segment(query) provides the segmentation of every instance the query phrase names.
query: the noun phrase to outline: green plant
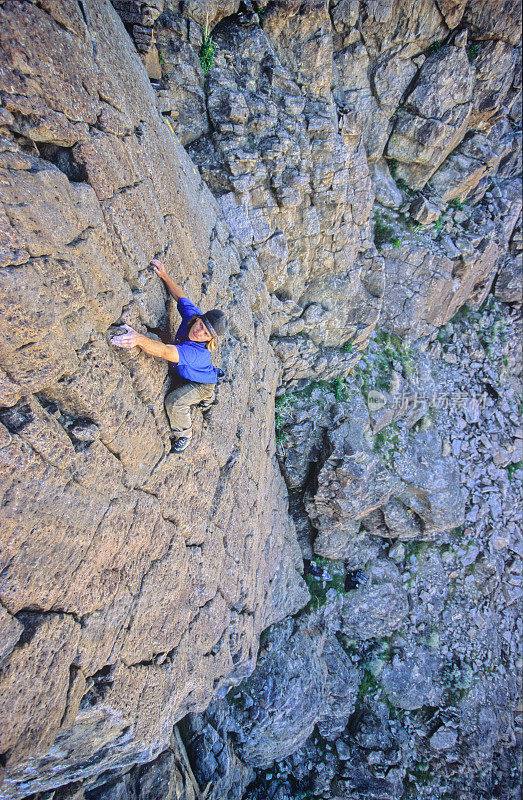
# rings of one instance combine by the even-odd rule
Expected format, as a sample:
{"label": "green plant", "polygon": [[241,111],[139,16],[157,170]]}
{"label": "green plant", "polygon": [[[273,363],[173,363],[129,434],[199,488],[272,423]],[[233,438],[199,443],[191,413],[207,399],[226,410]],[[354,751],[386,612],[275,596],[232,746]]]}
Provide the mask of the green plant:
{"label": "green plant", "polygon": [[463,210],[464,205],[463,202],[458,199],[453,199],[449,202],[449,206],[457,210]]}
{"label": "green plant", "polygon": [[[311,595],[311,599],[303,611],[315,610],[326,604],[328,591],[333,590],[337,593],[342,595],[346,594],[345,587],[345,578],[344,574],[334,571],[333,566],[328,566],[327,570],[331,576],[328,580],[323,580],[314,576],[310,573],[305,573],[304,577]],[[317,556],[312,562],[319,567],[323,567],[330,562],[323,557]]]}
{"label": "green plant", "polygon": [[379,217],[377,217],[374,224],[374,241],[378,249],[384,244],[395,238],[395,231],[393,227],[387,224]]}
{"label": "green plant", "polygon": [[498,319],[491,325],[483,328],[478,334],[478,338],[485,352],[488,356],[491,361],[496,348],[505,345],[508,339],[508,335],[506,322],[502,319]]}
{"label": "green plant", "polygon": [[393,246],[393,248],[397,249],[397,248],[401,247],[401,239],[398,239],[400,238],[396,236],[391,239],[391,242]]}
{"label": "green plant", "polygon": [[208,75],[213,66],[215,51],[216,50],[215,45],[209,33],[205,32],[203,38],[199,54],[200,62],[204,75]]}
{"label": "green plant", "polygon": [[419,797],[419,786],[427,785],[431,783],[434,777],[434,772],[432,767],[428,763],[421,761],[416,761],[408,768],[405,778],[405,790],[404,797],[407,798]]}
{"label": "green plant", "polygon": [[394,720],[401,722],[405,719],[406,713],[404,709],[396,707],[391,701],[389,696],[382,686],[381,698],[385,703],[389,712],[389,717]]}
{"label": "green plant", "polygon": [[506,466],[507,474],[511,482],[516,475],[517,472],[523,468],[523,462],[519,461],[521,462],[512,463]]}
{"label": "green plant", "polygon": [[349,341],[346,341],[342,346],[341,350],[347,353],[351,353],[352,352],[354,348],[353,344]]}
{"label": "green plant", "polygon": [[409,197],[415,196],[415,191],[411,189],[403,178],[396,178],[396,183],[398,187],[403,193]]}
{"label": "green plant", "polygon": [[243,145],[244,150],[251,153],[256,151],[256,144],[254,135],[251,132],[246,135],[245,141]]}
{"label": "green plant", "polygon": [[393,422],[385,428],[377,433],[374,441],[373,448],[374,453],[375,452],[381,451],[383,459],[389,466],[393,466],[395,456],[399,449],[399,430],[396,422]]}
{"label": "green plant", "polygon": [[357,698],[359,703],[368,695],[376,693],[380,687],[380,682],[372,673],[369,668],[365,668],[358,690]]}
{"label": "green plant", "polygon": [[165,62],[165,59],[162,53],[160,52],[158,52],[158,60],[160,64],[161,65],[163,66]]}
{"label": "green plant", "polygon": [[472,63],[477,57],[479,53],[479,45],[476,43],[470,43],[466,48],[466,52],[470,63]]}
{"label": "green plant", "polygon": [[473,313],[472,309],[468,305],[463,305],[450,320],[451,325],[455,325],[461,323],[461,322],[469,319]]}
{"label": "green plant", "polygon": [[379,332],[377,338],[382,347],[384,356],[388,361],[389,369],[393,366],[395,362],[399,362],[406,378],[413,374],[413,357],[409,346],[401,340],[399,336],[385,332]]}
{"label": "green plant", "polygon": [[413,540],[404,542],[405,557],[409,557],[413,555],[417,557],[417,556],[421,555],[426,551],[428,547],[428,543],[426,541]]}
{"label": "green plant", "polygon": [[260,27],[262,27],[263,29],[265,15],[267,7],[266,5],[264,6],[257,6],[257,11]]}
{"label": "green plant", "polygon": [[444,687],[444,702],[446,706],[452,706],[458,704],[468,693],[472,685],[473,673],[472,668],[466,661],[461,661],[457,656],[452,659],[447,661],[444,665],[441,672],[441,681]]}
{"label": "green plant", "polygon": [[397,171],[398,163],[397,159],[392,158],[387,160],[389,171],[393,179],[396,180]]}
{"label": "green plant", "polygon": [[444,221],[443,217],[439,217],[434,224],[434,228],[436,232],[436,234],[440,234],[442,230],[444,225]]}
{"label": "green plant", "polygon": [[286,440],[287,437],[285,431],[280,427],[282,423],[281,424],[281,420],[277,416],[275,424],[276,429],[275,432],[275,439],[278,444],[283,444]]}
{"label": "green plant", "polygon": [[347,387],[345,381],[340,377],[336,377],[331,383],[327,385],[334,394],[337,401],[344,401],[348,399],[348,392]]}
{"label": "green plant", "polygon": [[443,40],[439,40],[434,42],[429,46],[425,52],[427,56],[430,56],[438,52],[445,45],[445,41]]}
{"label": "green plant", "polygon": [[284,429],[289,420],[285,418],[291,411],[296,399],[294,395],[285,393],[275,399],[275,433],[277,443],[284,443],[286,436]]}

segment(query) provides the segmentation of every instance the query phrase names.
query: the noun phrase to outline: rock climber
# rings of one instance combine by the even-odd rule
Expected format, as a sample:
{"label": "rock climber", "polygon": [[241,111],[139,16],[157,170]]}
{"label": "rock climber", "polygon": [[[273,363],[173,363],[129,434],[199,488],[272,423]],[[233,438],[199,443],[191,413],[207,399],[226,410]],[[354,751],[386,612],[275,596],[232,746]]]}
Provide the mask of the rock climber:
{"label": "rock climber", "polygon": [[169,275],[163,262],[153,258],[152,265],[155,274],[162,279],[169,293],[177,302],[177,308],[182,318],[172,345],[168,345],[139,333],[128,325],[123,325],[126,332],[111,339],[113,345],[125,348],[140,347],[144,352],[171,362],[174,387],[165,398],[165,407],[172,431],[172,440],[171,452],[180,453],[191,443],[192,433],[190,407],[196,404],[207,410],[213,403],[218,376],[223,373],[215,368],[211,361],[211,352],[217,347],[217,339],[226,332],[226,318],[222,311],[214,309],[204,313],[187,298],[182,290]]}

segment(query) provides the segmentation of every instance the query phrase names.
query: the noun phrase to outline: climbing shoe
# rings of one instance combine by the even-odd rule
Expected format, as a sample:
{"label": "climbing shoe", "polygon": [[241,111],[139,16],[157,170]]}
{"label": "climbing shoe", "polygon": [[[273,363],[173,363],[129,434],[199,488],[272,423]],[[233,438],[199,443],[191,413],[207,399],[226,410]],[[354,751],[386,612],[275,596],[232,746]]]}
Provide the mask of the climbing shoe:
{"label": "climbing shoe", "polygon": [[181,437],[172,441],[170,453],[180,453],[188,447],[191,442],[192,437]]}

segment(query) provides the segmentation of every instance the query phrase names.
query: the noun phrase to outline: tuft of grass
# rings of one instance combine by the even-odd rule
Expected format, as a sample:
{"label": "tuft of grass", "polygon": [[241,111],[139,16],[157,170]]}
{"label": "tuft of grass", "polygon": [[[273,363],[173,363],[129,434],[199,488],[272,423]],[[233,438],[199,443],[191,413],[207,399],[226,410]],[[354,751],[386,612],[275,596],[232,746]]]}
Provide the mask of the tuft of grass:
{"label": "tuft of grass", "polygon": [[[333,574],[330,580],[324,581],[306,572],[304,578],[312,598],[305,607],[304,612],[317,609],[326,604],[328,591],[334,589],[338,594],[343,595],[348,594],[345,590],[345,584],[344,575],[337,573]],[[318,556],[312,561],[317,565],[323,567],[328,565],[329,561],[325,557]]]}
{"label": "tuft of grass", "polygon": [[366,667],[358,690],[357,699],[359,703],[367,696],[371,694],[375,694],[378,690],[380,686],[380,682],[373,674],[370,670]]}
{"label": "tuft of grass", "polygon": [[441,680],[444,687],[444,702],[445,706],[452,706],[456,705],[463,700],[470,690],[473,678],[473,671],[471,665],[455,656],[453,659],[447,661],[442,668],[441,676]]}
{"label": "tuft of grass", "polygon": [[468,321],[470,317],[474,314],[473,310],[467,305],[463,305],[450,320],[451,325],[455,325],[459,323],[464,321]]}
{"label": "tuft of grass", "polygon": [[266,5],[264,6],[259,6],[257,7],[257,11],[260,27],[263,28],[264,24],[264,20],[267,6]]}
{"label": "tuft of grass", "polygon": [[208,75],[213,65],[216,48],[210,34],[206,33],[203,38],[202,44],[200,49],[199,56],[201,65],[204,75]]}
{"label": "tuft of grass", "polygon": [[388,466],[393,467],[395,456],[399,449],[399,430],[396,422],[393,422],[385,428],[377,433],[373,445],[373,452],[382,452],[383,459]]}
{"label": "tuft of grass", "polygon": [[405,377],[410,377],[413,373],[413,357],[409,346],[401,340],[399,336],[384,332],[380,332],[377,338],[382,347],[384,356],[387,360],[391,369],[394,361],[399,362]]}
{"label": "tuft of grass", "polygon": [[442,230],[444,225],[444,221],[443,217],[439,217],[434,224],[434,229],[437,235],[439,235],[440,234]]}
{"label": "tuft of grass", "polygon": [[415,761],[408,769],[405,776],[404,793],[402,796],[406,800],[414,800],[420,797],[420,787],[430,785],[434,779],[434,771],[429,763],[421,761]]}
{"label": "tuft of grass", "polygon": [[417,193],[412,189],[411,189],[403,178],[396,178],[396,184],[402,193],[408,197],[412,197]]}
{"label": "tuft of grass", "polygon": [[323,381],[312,382],[302,390],[286,393],[280,396],[275,399],[275,433],[277,442],[282,443],[286,440],[285,425],[290,422],[288,416],[292,413],[292,409],[299,399],[310,397],[315,389],[319,389],[324,394],[332,393],[338,402],[342,402],[348,400],[350,395],[345,380],[340,376],[329,382]]}
{"label": "tuft of grass", "polygon": [[429,544],[425,541],[415,540],[411,540],[403,543],[406,558],[415,555],[416,557],[425,553],[428,548]]}
{"label": "tuft of grass", "polygon": [[464,205],[463,202],[458,199],[454,199],[449,202],[449,206],[457,210],[463,210]]}
{"label": "tuft of grass", "polygon": [[336,400],[340,402],[348,400],[349,396],[346,384],[344,380],[340,377],[338,377],[329,384],[327,384],[329,388],[334,394]]}

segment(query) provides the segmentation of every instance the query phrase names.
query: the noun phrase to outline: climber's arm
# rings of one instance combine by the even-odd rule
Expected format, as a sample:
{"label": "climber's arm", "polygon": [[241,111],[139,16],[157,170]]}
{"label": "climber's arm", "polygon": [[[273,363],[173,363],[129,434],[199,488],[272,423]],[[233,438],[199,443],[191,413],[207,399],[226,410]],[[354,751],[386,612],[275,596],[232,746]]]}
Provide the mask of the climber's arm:
{"label": "climber's arm", "polygon": [[164,264],[159,259],[153,259],[152,263],[155,274],[163,280],[170,295],[176,300],[178,300],[186,296],[181,288],[168,274]]}
{"label": "climber's arm", "polygon": [[159,341],[150,338],[139,333],[127,325],[122,325],[126,330],[125,334],[116,336],[111,339],[111,343],[116,346],[128,349],[137,346],[150,355],[161,358],[174,363],[179,363],[179,357],[178,348],[173,345],[167,345]]}

